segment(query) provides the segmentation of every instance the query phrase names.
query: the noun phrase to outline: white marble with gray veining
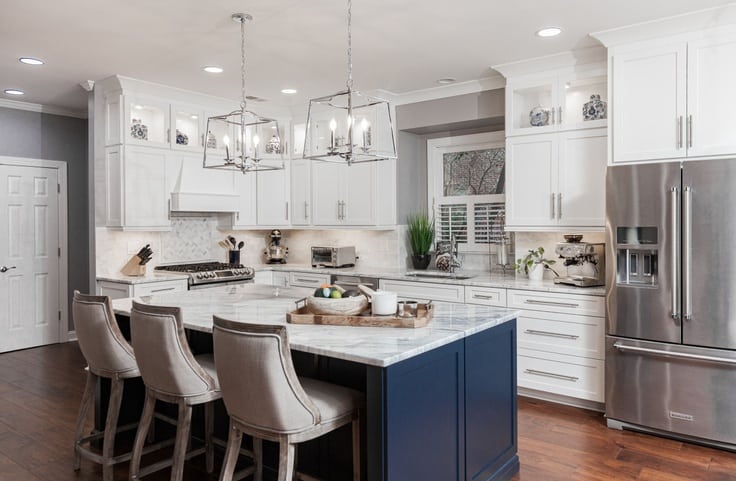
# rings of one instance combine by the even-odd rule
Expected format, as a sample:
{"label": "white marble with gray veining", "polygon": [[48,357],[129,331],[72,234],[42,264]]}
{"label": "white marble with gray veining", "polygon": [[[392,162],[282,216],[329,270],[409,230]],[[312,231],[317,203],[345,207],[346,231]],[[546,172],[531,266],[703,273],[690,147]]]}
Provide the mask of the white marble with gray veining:
{"label": "white marble with gray veining", "polygon": [[[295,301],[303,297],[303,290],[279,288],[261,285],[245,284],[190,291],[170,293],[139,298],[141,302],[156,305],[177,306],[181,308],[185,327],[204,332],[212,332],[212,316],[216,315],[236,321],[287,325],[292,349],[382,367],[390,365],[516,318],[519,312],[515,310],[480,306],[435,302],[435,316],[425,328],[385,328],[286,324],[285,314],[295,309]],[[113,304],[116,313],[128,315],[131,309],[132,299],[114,299]]]}
{"label": "white marble with gray veining", "polygon": [[187,279],[188,275],[187,274],[166,272],[156,272],[149,268],[144,276],[130,276],[120,273],[110,273],[97,276],[97,281],[105,281],[116,282],[126,284],[137,284]]}

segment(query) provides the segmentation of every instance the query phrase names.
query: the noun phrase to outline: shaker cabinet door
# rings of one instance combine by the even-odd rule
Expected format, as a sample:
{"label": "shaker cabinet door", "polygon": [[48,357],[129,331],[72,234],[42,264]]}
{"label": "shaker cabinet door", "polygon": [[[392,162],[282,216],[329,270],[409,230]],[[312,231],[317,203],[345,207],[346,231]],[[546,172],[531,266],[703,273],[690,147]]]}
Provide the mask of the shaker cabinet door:
{"label": "shaker cabinet door", "polygon": [[342,188],[340,184],[341,177],[341,170],[347,168],[346,166],[336,165],[332,163],[323,163],[315,162],[312,166],[312,198],[313,204],[312,209],[314,225],[340,225],[342,216],[341,197],[341,192]]}
{"label": "shaker cabinet door", "polygon": [[507,210],[506,225],[511,226],[549,226],[556,225],[556,198],[558,147],[557,134],[544,134],[531,136],[507,138],[506,187]]}
{"label": "shaker cabinet door", "polygon": [[605,128],[585,131],[572,131],[560,133],[559,142],[559,165],[558,210],[557,214],[559,225],[566,226],[578,226],[603,227],[605,223],[605,176],[607,164],[607,134]]}

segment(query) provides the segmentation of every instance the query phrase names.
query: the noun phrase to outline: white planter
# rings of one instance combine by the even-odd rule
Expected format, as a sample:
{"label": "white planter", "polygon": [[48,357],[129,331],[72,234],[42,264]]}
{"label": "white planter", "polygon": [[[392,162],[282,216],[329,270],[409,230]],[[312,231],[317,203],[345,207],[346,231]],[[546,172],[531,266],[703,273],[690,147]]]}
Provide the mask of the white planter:
{"label": "white planter", "polygon": [[543,264],[539,263],[540,264],[533,264],[528,273],[529,281],[539,281],[543,280],[545,268]]}

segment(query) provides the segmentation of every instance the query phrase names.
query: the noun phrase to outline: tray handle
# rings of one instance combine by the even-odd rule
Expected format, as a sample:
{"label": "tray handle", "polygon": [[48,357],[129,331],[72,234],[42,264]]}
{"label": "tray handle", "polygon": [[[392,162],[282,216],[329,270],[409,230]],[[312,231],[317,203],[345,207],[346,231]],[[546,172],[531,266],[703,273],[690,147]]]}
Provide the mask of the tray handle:
{"label": "tray handle", "polygon": [[307,303],[307,298],[305,297],[301,299],[295,301],[295,304],[298,311],[301,307],[306,307]]}

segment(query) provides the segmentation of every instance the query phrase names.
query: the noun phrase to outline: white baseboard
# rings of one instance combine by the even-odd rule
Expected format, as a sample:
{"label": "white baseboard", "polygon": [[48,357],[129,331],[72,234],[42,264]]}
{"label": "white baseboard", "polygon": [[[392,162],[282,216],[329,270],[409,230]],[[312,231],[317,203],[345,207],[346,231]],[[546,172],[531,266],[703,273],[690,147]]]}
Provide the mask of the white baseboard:
{"label": "white baseboard", "polygon": [[605,412],[605,404],[593,401],[566,396],[534,390],[529,388],[517,387],[517,395],[551,402],[601,412]]}
{"label": "white baseboard", "polygon": [[77,341],[76,331],[74,330],[70,331],[69,330],[67,334],[67,338],[66,342]]}

